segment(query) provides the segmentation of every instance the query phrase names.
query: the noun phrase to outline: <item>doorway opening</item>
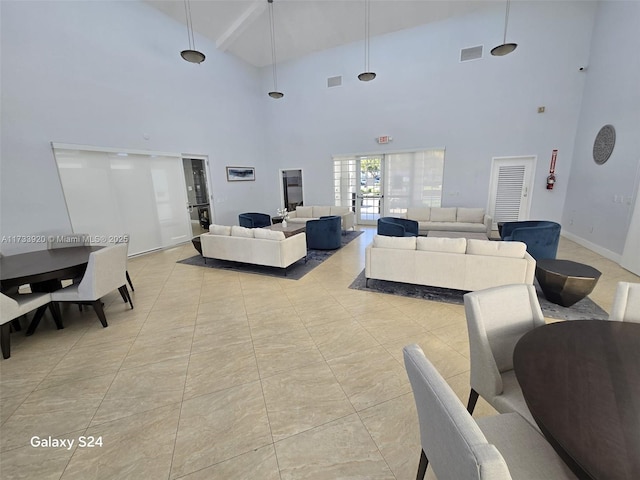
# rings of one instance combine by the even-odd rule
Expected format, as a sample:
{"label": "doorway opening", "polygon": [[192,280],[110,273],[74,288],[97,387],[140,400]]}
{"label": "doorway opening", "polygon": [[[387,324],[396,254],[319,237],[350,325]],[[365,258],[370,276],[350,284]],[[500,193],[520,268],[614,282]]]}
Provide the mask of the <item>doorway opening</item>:
{"label": "doorway opening", "polygon": [[193,237],[198,236],[209,231],[209,226],[212,221],[206,169],[206,160],[202,158],[183,157],[183,165],[187,197],[187,208]]}
{"label": "doorway opening", "polygon": [[282,189],[281,191],[282,195],[281,199],[283,207],[290,211],[294,211],[299,206],[304,205],[303,188],[302,169],[281,169],[280,173]]}

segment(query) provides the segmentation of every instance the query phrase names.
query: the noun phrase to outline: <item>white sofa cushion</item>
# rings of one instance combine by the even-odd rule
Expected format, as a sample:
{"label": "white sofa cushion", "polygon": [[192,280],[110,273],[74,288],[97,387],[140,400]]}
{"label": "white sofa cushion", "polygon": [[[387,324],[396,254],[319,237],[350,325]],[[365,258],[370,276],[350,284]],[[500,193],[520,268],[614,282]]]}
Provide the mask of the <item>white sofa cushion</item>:
{"label": "white sofa cushion", "polygon": [[416,237],[394,237],[378,235],[375,235],[373,243],[374,247],[381,248],[386,248],[404,250],[416,250]]}
{"label": "white sofa cushion", "polygon": [[432,207],[430,214],[431,215],[430,220],[433,222],[456,222],[456,215],[457,207],[450,207],[446,208],[440,207]]}
{"label": "white sofa cushion", "polygon": [[284,240],[285,236],[284,232],[261,228],[257,228],[253,231],[255,239],[279,240]]}
{"label": "white sofa cushion", "polygon": [[522,242],[502,241],[496,241],[469,239],[467,242],[466,254],[477,255],[492,256],[518,258],[525,258],[526,244]]}
{"label": "white sofa cushion", "polygon": [[331,215],[331,207],[329,206],[314,206],[312,207],[313,213],[312,217],[318,218]]}
{"label": "white sofa cushion", "polygon": [[456,218],[457,222],[472,223],[484,223],[484,209],[480,208],[473,208],[457,207],[457,216]]}
{"label": "white sofa cushion", "polygon": [[417,250],[436,252],[453,253],[459,253],[463,254],[466,252],[467,244],[467,240],[464,238],[449,238],[427,237],[417,237]]}
{"label": "white sofa cushion", "polygon": [[313,207],[298,206],[295,211],[296,213],[296,217],[301,218],[313,218]]}
{"label": "white sofa cushion", "polygon": [[227,235],[227,236],[231,235],[231,226],[227,226],[221,225],[211,224],[209,228],[209,232],[212,234],[219,235]]}
{"label": "white sofa cushion", "polygon": [[350,212],[349,207],[343,206],[331,206],[330,209],[330,215],[334,215],[341,216],[349,213]]}
{"label": "white sofa cushion", "polygon": [[235,225],[231,227],[231,236],[250,238],[254,238],[254,229],[238,226]]}
{"label": "white sofa cushion", "polygon": [[406,218],[418,221],[425,221],[425,222],[430,220],[430,215],[431,207],[417,207],[415,208],[407,208]]}

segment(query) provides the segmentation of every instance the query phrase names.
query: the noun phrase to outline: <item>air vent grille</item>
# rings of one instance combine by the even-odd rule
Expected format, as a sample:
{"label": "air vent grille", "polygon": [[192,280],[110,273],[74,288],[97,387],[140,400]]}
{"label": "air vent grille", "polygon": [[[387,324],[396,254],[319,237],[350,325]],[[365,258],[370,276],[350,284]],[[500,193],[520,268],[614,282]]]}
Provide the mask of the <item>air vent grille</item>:
{"label": "air vent grille", "polygon": [[335,76],[333,77],[329,77],[327,80],[327,85],[329,88],[334,87],[341,86],[342,84],[342,76]]}
{"label": "air vent grille", "polygon": [[460,62],[463,62],[482,58],[483,52],[483,46],[481,45],[479,46],[471,47],[462,49],[460,53]]}

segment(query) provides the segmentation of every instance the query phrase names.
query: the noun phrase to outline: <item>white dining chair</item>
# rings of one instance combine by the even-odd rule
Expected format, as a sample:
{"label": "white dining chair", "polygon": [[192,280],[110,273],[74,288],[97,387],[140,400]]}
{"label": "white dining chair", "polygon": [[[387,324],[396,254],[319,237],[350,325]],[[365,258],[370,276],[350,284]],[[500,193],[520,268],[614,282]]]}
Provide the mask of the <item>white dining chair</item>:
{"label": "white dining chair", "polygon": [[403,348],[405,366],[410,381],[417,410],[422,451],[416,478],[422,480],[430,463],[438,480],[554,480],[576,478],[543,436],[516,412],[484,417],[474,421],[451,388],[427,358],[419,345],[408,345]]}
{"label": "white dining chair", "polygon": [[12,296],[0,294],[0,341],[3,358],[10,358],[10,330],[12,321],[36,309],[36,312],[33,321],[39,322],[49,305],[59,328],[62,328],[59,315],[51,304],[51,297],[50,293],[31,293]]}
{"label": "white dining chair", "polygon": [[608,320],[640,323],[640,283],[618,282],[612,306],[611,312]]}
{"label": "white dining chair", "polygon": [[52,302],[66,302],[92,305],[103,327],[108,326],[101,299],[105,295],[117,289],[121,295],[130,305],[133,310],[133,305],[126,284],[126,276],[127,246],[124,242],[95,251],[90,254],[87,267],[80,283],[63,288],[51,293]]}
{"label": "white dining chair", "polygon": [[470,356],[470,377],[471,389],[467,408],[469,413],[473,413],[478,397],[482,396],[488,403],[500,413],[517,412],[537,428],[527,406],[513,369],[513,354],[516,343],[527,332],[545,323],[534,286],[527,284],[515,284],[495,287],[464,294],[464,304],[469,336]]}

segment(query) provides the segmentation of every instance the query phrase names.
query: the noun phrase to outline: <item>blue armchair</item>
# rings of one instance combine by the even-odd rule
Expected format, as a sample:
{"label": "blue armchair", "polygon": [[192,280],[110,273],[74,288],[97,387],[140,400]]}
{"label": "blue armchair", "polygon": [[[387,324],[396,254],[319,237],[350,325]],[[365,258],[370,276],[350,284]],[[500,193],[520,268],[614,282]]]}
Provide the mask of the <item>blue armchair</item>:
{"label": "blue armchair", "polygon": [[265,214],[261,213],[240,213],[239,216],[239,225],[244,227],[251,228],[260,228],[271,225],[271,219],[270,215]]}
{"label": "blue armchair", "polygon": [[391,217],[383,217],[378,220],[377,235],[403,237],[418,236],[418,230],[419,226],[417,221],[406,219]]}
{"label": "blue armchair", "polygon": [[341,239],[342,235],[341,226],[341,216],[325,216],[315,220],[310,220],[306,222],[306,231],[307,248],[311,249],[328,250],[336,249],[341,247]]}
{"label": "blue armchair", "polygon": [[518,222],[505,222],[502,227],[501,234],[502,240],[509,241],[519,241],[524,242],[527,246],[527,250],[532,257],[537,260],[544,259],[555,259],[557,252],[560,235],[561,227],[559,223],[548,221],[520,221]]}

